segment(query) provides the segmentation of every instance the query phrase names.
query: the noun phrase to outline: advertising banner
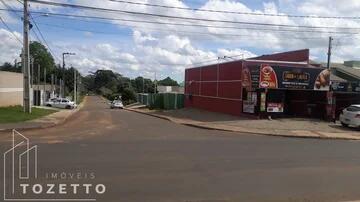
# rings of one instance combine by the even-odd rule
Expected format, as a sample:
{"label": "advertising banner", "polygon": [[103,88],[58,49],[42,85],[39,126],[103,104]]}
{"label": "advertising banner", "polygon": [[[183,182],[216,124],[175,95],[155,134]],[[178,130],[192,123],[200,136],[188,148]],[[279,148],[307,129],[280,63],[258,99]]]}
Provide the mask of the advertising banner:
{"label": "advertising banner", "polygon": [[250,66],[248,67],[244,67],[242,71],[242,83],[243,87],[244,87],[249,91],[251,91],[258,88],[259,86],[260,68],[256,66]]}
{"label": "advertising banner", "polygon": [[360,82],[351,82],[353,83],[345,82],[332,82],[331,86],[331,90],[333,91],[342,92],[360,92]]}
{"label": "advertising banner", "polygon": [[283,103],[268,103],[267,110],[267,112],[276,112],[274,113],[284,112],[284,107]]}
{"label": "advertising banner", "polygon": [[316,68],[295,67],[287,66],[272,66],[267,64],[263,64],[259,66],[252,66],[246,67],[245,74],[246,72],[246,85],[255,88],[283,89],[299,89],[310,90],[329,91],[330,87],[330,71],[326,69]]}
{"label": "advertising banner", "polygon": [[244,101],[243,104],[243,112],[247,113],[251,113],[251,114],[255,113],[255,103],[251,101]]}
{"label": "advertising banner", "polygon": [[262,64],[260,68],[260,74],[259,87],[262,88],[278,88],[278,79],[276,73],[272,67],[271,66]]}

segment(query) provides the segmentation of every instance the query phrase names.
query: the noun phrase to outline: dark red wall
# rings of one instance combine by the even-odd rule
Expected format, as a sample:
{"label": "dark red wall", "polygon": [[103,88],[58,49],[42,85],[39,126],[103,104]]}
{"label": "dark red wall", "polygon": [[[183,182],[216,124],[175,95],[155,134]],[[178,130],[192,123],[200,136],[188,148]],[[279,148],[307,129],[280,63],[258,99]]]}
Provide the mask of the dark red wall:
{"label": "dark red wall", "polygon": [[234,61],[236,62],[223,63],[218,65],[216,64],[202,67],[187,69],[185,72],[185,79],[186,83],[185,88],[185,94],[191,95],[191,97],[186,95],[185,104],[186,107],[193,107],[207,110],[235,115],[241,115],[242,109],[242,85],[241,81],[242,61]]}
{"label": "dark red wall", "polygon": [[[235,115],[242,115],[242,84],[241,79],[243,66],[255,65],[259,65],[264,63],[274,65],[290,65],[294,67],[311,67],[308,65],[309,57],[309,50],[307,49],[288,52],[262,56],[250,59],[247,61],[237,61],[194,68],[186,69],[185,72],[185,94],[187,95],[185,101],[185,107],[193,107],[207,110]],[[304,62],[303,64],[299,63],[287,63],[284,61],[291,62]],[[275,62],[263,61],[260,60],[270,60]]]}

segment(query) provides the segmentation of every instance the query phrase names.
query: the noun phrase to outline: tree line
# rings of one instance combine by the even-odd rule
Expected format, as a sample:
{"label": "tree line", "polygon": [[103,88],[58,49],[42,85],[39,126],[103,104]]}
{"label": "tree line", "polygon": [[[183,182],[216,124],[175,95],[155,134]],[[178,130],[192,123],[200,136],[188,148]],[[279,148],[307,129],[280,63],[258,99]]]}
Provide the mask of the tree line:
{"label": "tree line", "polygon": [[[168,77],[162,80],[157,81],[142,77],[137,77],[132,79],[110,70],[98,70],[85,76],[81,75],[76,68],[72,67],[63,69],[61,64],[55,64],[54,58],[44,45],[36,41],[32,41],[30,44],[30,53],[33,63],[31,75],[33,75],[33,81],[36,85],[38,81],[43,82],[50,83],[53,81],[55,85],[60,85],[60,79],[65,80],[65,96],[73,96],[74,76],[74,72],[79,75],[78,89],[80,94],[96,94],[101,95],[111,100],[115,99],[121,96],[125,104],[128,104],[136,101],[136,93],[155,93],[155,85],[175,86],[179,86],[178,82]],[[6,62],[0,66],[0,71],[22,72],[21,63],[16,61],[13,63]],[[44,71],[46,71],[46,78],[44,78]]]}

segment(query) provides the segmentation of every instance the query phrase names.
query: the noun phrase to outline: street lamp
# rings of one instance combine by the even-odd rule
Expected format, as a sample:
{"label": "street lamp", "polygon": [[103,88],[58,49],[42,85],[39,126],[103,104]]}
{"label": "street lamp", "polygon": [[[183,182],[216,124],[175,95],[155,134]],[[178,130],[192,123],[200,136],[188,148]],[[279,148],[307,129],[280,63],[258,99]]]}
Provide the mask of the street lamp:
{"label": "street lamp", "polygon": [[62,92],[63,90],[62,94],[62,97],[65,97],[65,55],[75,55],[75,53],[65,52],[63,54],[62,52],[63,66],[63,77],[62,75],[63,79],[62,77],[63,80],[62,85],[63,85]]}

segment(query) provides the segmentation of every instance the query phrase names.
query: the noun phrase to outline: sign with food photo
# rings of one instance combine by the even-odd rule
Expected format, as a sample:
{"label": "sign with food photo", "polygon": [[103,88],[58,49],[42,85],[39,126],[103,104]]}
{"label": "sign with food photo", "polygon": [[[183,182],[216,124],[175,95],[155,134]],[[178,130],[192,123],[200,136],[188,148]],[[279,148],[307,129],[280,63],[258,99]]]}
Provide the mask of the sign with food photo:
{"label": "sign with food photo", "polygon": [[309,90],[330,91],[330,72],[328,69],[313,67],[305,67],[283,66],[271,66],[268,64],[263,64],[259,66],[248,66],[244,68],[243,73],[243,87],[247,86],[251,83],[253,89],[259,88],[276,89],[288,89]]}
{"label": "sign with food photo", "polygon": [[322,71],[321,71],[319,75],[317,77],[315,81],[314,90],[329,90],[330,86],[330,70],[326,69]]}
{"label": "sign with food photo", "polygon": [[248,90],[250,91],[251,89],[252,84],[251,75],[249,68],[245,67],[244,69],[243,67],[242,74],[242,83],[243,87],[244,87]]}
{"label": "sign with food photo", "polygon": [[260,76],[259,87],[262,88],[278,88],[278,81],[276,73],[273,68],[269,65],[265,64],[262,64],[260,70]]}

